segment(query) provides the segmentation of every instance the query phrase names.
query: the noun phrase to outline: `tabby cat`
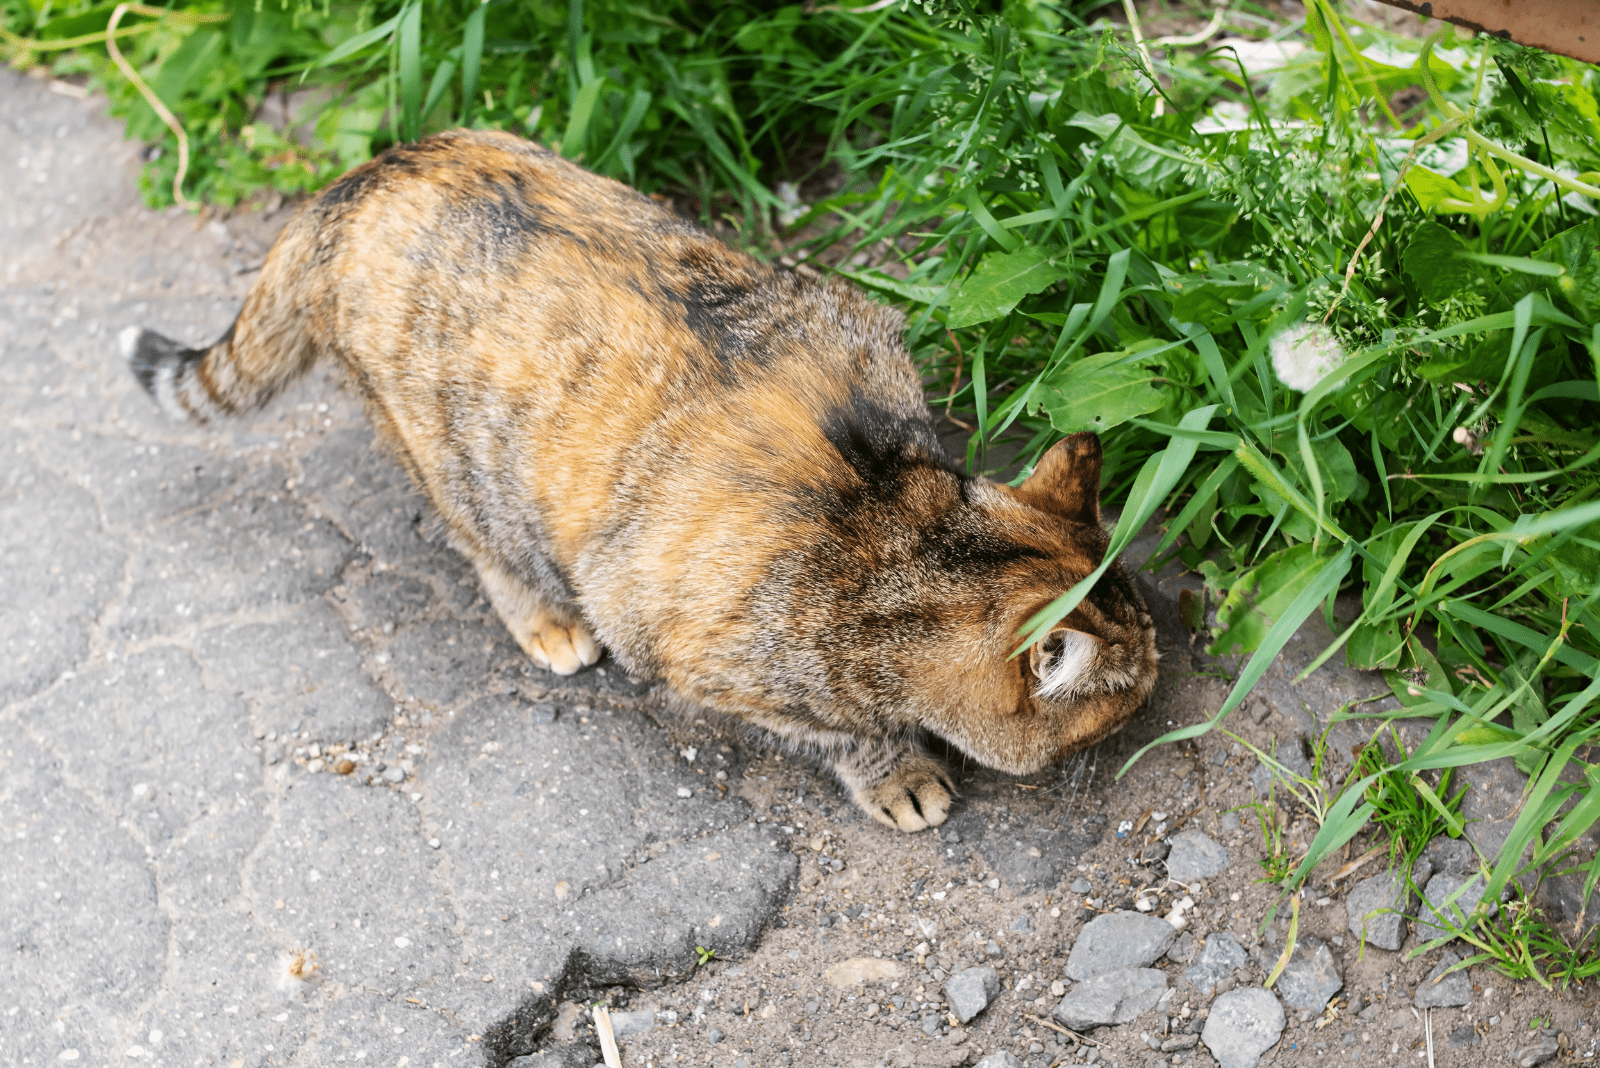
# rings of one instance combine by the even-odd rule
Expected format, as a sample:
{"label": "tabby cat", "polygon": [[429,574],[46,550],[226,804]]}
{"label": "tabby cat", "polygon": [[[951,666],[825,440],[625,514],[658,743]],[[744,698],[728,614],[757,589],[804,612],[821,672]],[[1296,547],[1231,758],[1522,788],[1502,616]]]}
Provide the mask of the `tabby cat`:
{"label": "tabby cat", "polygon": [[682,700],[727,713],[829,761],[860,807],[885,824],[910,832],[943,822],[955,793],[950,773],[926,745],[936,735],[990,768],[1028,774],[1117,730],[1148,698],[1158,670],[1152,619],[1130,578],[1115,566],[1065,622],[1023,656],[1012,657],[1020,624],[1098,565],[1108,544],[1099,520],[1100,441],[1077,433],[1050,449],[1018,488],[966,476],[942,453],[894,312],[843,283],[814,284],[731,250],[646,197],[509,134],[457,131],[394,147],[322,191],[282,231],[232,328],[211,347],[191,350],[150,331],[124,331],[123,350],[141,384],[173,416],[199,421],[256,409],[326,354],[343,363],[365,397],[372,419],[441,517],[511,633],[535,663],[563,676],[595,663],[605,647],[630,674],[662,678]]}

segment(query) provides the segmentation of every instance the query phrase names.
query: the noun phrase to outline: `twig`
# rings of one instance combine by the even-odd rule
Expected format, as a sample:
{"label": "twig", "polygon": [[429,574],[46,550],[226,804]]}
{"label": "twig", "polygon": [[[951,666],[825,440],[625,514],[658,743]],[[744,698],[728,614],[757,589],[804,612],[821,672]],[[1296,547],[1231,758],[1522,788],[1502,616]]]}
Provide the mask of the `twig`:
{"label": "twig", "polygon": [[1035,1023],[1072,1038],[1083,1045],[1096,1046],[1100,1044],[1074,1031],[1031,1013],[1022,1014]]}
{"label": "twig", "polygon": [[623,1068],[608,1010],[605,1005],[596,1005],[593,1010],[593,1015],[605,1065],[609,1068]]}
{"label": "twig", "polygon": [[177,136],[179,144],[179,161],[173,184],[174,201],[186,209],[195,210],[199,205],[185,197],[182,190],[182,183],[188,167],[189,149],[187,136],[181,124],[122,55],[115,40],[117,26],[122,16],[132,10],[143,12],[143,6],[124,2],[119,4],[113,11],[105,32],[105,43],[111,58],[126,78],[135,86],[152,109]]}
{"label": "twig", "polygon": [[1328,879],[1329,886],[1344,879],[1372,860],[1386,852],[1386,847],[1380,845],[1372,848],[1358,858],[1344,865]]}

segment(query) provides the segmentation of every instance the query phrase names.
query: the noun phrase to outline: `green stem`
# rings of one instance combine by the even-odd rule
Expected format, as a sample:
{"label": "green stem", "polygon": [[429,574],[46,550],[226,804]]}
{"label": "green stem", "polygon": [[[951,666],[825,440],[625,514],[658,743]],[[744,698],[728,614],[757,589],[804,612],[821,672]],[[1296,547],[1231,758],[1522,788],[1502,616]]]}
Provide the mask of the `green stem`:
{"label": "green stem", "polygon": [[1600,188],[1563,175],[1526,157],[1511,151],[1483,137],[1469,126],[1463,126],[1461,133],[1470,143],[1482,152],[1500,159],[1520,169],[1547,179],[1558,186],[1591,198],[1600,199]]}

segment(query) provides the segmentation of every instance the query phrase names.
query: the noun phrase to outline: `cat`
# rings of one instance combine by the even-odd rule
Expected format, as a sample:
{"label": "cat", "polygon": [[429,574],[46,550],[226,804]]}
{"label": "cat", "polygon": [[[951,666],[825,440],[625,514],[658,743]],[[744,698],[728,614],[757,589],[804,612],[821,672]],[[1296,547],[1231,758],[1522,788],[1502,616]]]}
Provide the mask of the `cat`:
{"label": "cat", "polygon": [[681,700],[728,714],[827,760],[865,813],[908,832],[943,823],[957,792],[949,768],[929,750],[933,735],[992,769],[1029,774],[1113,733],[1145,703],[1157,674],[1155,631],[1142,597],[1119,563],[1049,636],[1014,658],[1021,624],[1099,565],[1108,543],[1099,518],[1100,439],[1082,432],[1055,444],[1017,488],[965,475],[943,454],[895,313],[840,280],[815,284],[729,248],[640,193],[509,134],[455,130],[391,148],[321,191],[281,232],[233,325],[218,342],[198,350],[132,327],[120,339],[134,376],[170,415],[198,422],[257,409],[324,355],[340,361],[364,397],[372,420],[436,511],[514,638],[536,664],[564,676],[596,662],[605,648],[633,676],[662,678]]}

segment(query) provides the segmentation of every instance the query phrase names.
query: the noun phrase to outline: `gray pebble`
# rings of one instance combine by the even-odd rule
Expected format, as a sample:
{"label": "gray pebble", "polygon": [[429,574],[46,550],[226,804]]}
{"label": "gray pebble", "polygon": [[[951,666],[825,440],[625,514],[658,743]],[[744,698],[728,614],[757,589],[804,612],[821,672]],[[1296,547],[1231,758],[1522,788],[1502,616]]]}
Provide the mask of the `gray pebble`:
{"label": "gray pebble", "polygon": [[938,1033],[940,1025],[940,1019],[936,1013],[929,1013],[924,1018],[922,1022],[921,1029],[930,1039]]}
{"label": "gray pebble", "polygon": [[1302,937],[1297,943],[1289,962],[1282,971],[1277,984],[1277,992],[1287,1007],[1319,1014],[1326,1006],[1328,1001],[1343,985],[1342,970],[1338,961],[1325,942],[1316,937]]}
{"label": "gray pebble", "polygon": [[620,1038],[648,1033],[653,1028],[655,1021],[655,1014],[648,1010],[626,1012],[611,1012],[610,1017],[615,1035]]}
{"label": "gray pebble", "polygon": [[1084,980],[1105,972],[1146,966],[1161,957],[1177,938],[1177,932],[1170,924],[1158,917],[1127,911],[1102,914],[1086,924],[1070,953],[1066,969],[1068,977],[1074,980]]}
{"label": "gray pebble", "polygon": [[1202,1040],[1223,1068],[1254,1068],[1262,1054],[1276,1044],[1284,1028],[1286,1020],[1283,1008],[1271,993],[1258,986],[1223,993],[1211,1007],[1202,1035]]}
{"label": "gray pebble", "polygon": [[723,1032],[715,1028],[711,1028],[707,1033],[706,1037],[708,1044],[715,1045],[721,1042],[724,1036]]}
{"label": "gray pebble", "polygon": [[977,967],[966,969],[952,976],[944,985],[945,994],[951,1009],[962,1023],[966,1023],[983,1011],[1000,991],[1000,979],[995,969],[987,967]]}
{"label": "gray pebble", "polygon": [[1559,1050],[1559,1045],[1554,1035],[1541,1033],[1540,1037],[1535,1041],[1517,1049],[1511,1055],[1511,1061],[1519,1068],[1533,1068],[1554,1058]]}
{"label": "gray pebble", "polygon": [[1471,982],[1466,970],[1458,970],[1446,976],[1445,972],[1451,967],[1459,963],[1461,958],[1455,953],[1447,950],[1441,957],[1438,963],[1418,987],[1414,999],[1414,1004],[1419,1008],[1463,1007],[1471,1002]]}
{"label": "gray pebble", "polygon": [[1088,894],[1092,889],[1092,885],[1088,879],[1080,877],[1072,882],[1069,887],[1070,891],[1075,894]]}
{"label": "gray pebble", "polygon": [[985,1056],[975,1064],[973,1068],[1023,1068],[1023,1063],[1015,1056],[1008,1051],[998,1051]]}
{"label": "gray pebble", "polygon": [[385,769],[382,773],[382,778],[391,783],[402,783],[405,779],[405,774],[403,770],[396,766],[392,766]]}
{"label": "gray pebble", "polygon": [[[1415,914],[1416,896],[1408,893],[1401,872],[1397,869],[1370,877],[1354,885],[1347,894],[1346,907],[1349,931],[1358,938],[1364,938],[1366,944],[1391,951],[1399,950],[1406,933],[1406,917]],[[1426,882],[1431,870],[1425,861],[1419,861],[1413,875]]]}
{"label": "gray pebble", "polygon": [[1158,1004],[1167,987],[1165,974],[1159,970],[1148,968],[1127,968],[1098,975],[1077,984],[1066,994],[1053,1012],[1055,1018],[1070,1029],[1082,1031],[1101,1026],[1129,1023]]}
{"label": "gray pebble", "polygon": [[[1419,911],[1419,925],[1426,929],[1424,933],[1430,938],[1437,937],[1436,929],[1443,931],[1447,927],[1460,927],[1481,901],[1486,885],[1482,875],[1463,876],[1441,871],[1431,877],[1424,888],[1424,909]],[[1485,915],[1491,919],[1497,914],[1498,905],[1491,901],[1486,904]],[[1459,888],[1461,893],[1452,901],[1446,902]]]}
{"label": "gray pebble", "polygon": [[1208,1000],[1216,994],[1218,983],[1233,976],[1235,970],[1247,963],[1247,955],[1234,936],[1226,932],[1215,932],[1208,936],[1198,959],[1180,975],[1179,983],[1193,987],[1201,999]]}
{"label": "gray pebble", "polygon": [[1009,929],[1014,932],[1026,934],[1033,933],[1035,929],[1030,916],[1023,914],[1013,921]]}
{"label": "gray pebble", "polygon": [[1242,822],[1238,813],[1229,811],[1221,817],[1220,824],[1223,830],[1231,832],[1235,832],[1241,830],[1242,826]]}
{"label": "gray pebble", "polygon": [[1226,849],[1204,834],[1198,831],[1188,830],[1173,836],[1170,854],[1166,859],[1169,878],[1181,883],[1188,884],[1215,876],[1228,868],[1232,861]]}

